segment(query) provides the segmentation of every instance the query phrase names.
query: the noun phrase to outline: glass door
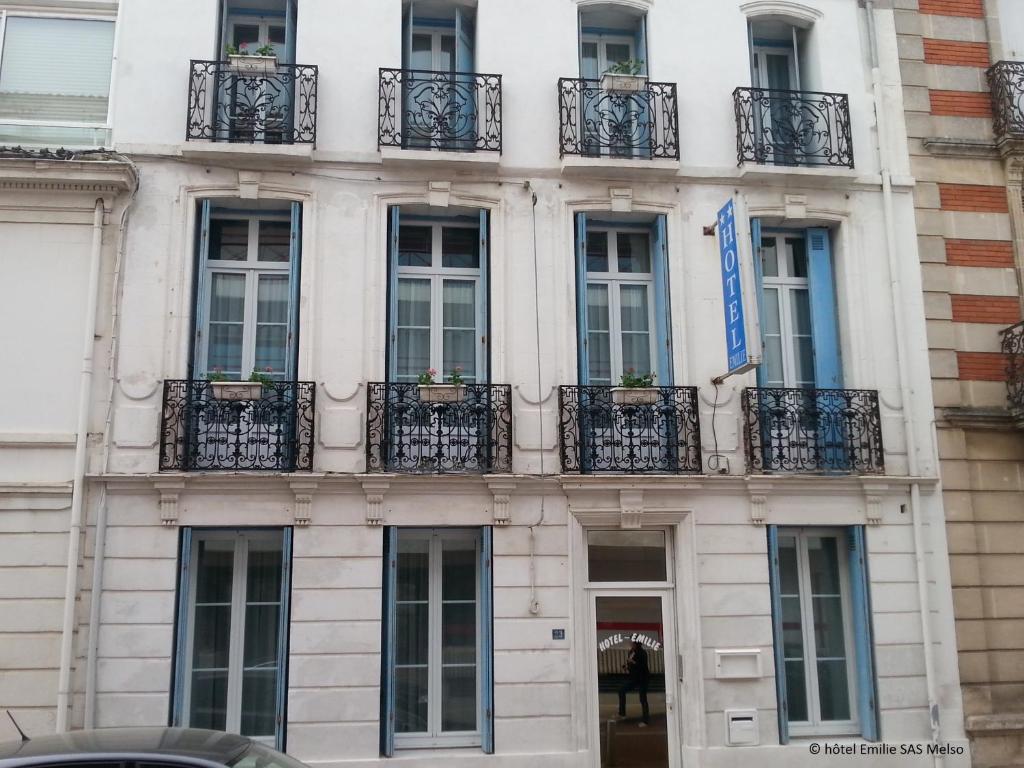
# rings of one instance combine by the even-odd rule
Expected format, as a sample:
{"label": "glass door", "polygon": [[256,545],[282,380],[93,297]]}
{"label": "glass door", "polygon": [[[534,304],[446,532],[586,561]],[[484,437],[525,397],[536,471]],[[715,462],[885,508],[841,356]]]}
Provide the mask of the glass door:
{"label": "glass door", "polygon": [[673,727],[669,715],[672,698],[667,686],[675,678],[665,670],[673,658],[667,650],[670,646],[666,633],[665,597],[657,594],[620,594],[595,594],[593,605],[596,657],[597,710],[601,768],[625,767],[634,768],[667,768],[671,765],[669,728]]}
{"label": "glass door", "polygon": [[634,57],[633,41],[628,38],[609,38],[601,36],[584,36],[581,42],[580,73],[585,82],[581,85],[581,92],[584,145],[584,154],[629,157],[635,154],[638,148],[634,133],[638,109],[640,94],[604,92],[600,86],[600,79],[605,72],[618,63],[631,61]]}
{"label": "glass door", "polygon": [[[278,72],[271,71],[266,73],[240,74],[228,78],[225,105],[230,141],[265,143],[282,143],[289,129],[290,77],[278,77]],[[249,19],[243,17],[229,19],[227,39],[229,46],[241,53],[255,54],[258,50],[270,48],[280,64],[285,63],[288,57],[286,28],[283,21],[270,21],[261,18]]]}

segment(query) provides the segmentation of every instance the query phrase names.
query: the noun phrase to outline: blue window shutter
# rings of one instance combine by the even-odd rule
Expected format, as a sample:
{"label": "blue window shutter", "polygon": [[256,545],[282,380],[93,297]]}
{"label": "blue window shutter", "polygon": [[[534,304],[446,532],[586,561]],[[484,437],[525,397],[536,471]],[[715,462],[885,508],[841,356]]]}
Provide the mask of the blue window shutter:
{"label": "blue window shutter", "polygon": [[292,64],[296,64],[296,37],[297,15],[297,0],[287,0],[286,19],[286,63]]}
{"label": "blue window shutter", "polygon": [[301,225],[302,207],[300,202],[292,202],[291,207],[291,216],[289,250],[289,296],[287,346],[287,378],[292,381],[297,379],[298,344],[299,326],[301,259]]}
{"label": "blue window shutter", "polygon": [[175,629],[175,650],[172,711],[170,724],[174,727],[183,727],[187,726],[183,709],[187,662],[186,655],[189,629],[191,622],[189,617],[191,558],[191,547],[192,529],[184,526],[181,531],[178,598],[177,607],[177,625]]}
{"label": "blue window shutter", "polygon": [[279,624],[277,655],[277,674],[275,748],[283,752],[286,748],[286,716],[287,708],[289,641],[290,635],[290,605],[292,549],[292,527],[285,527],[282,536],[282,565]]}
{"label": "blue window shutter", "polygon": [[657,383],[661,386],[672,386],[674,381],[672,345],[670,289],[667,247],[666,216],[660,215],[656,217],[652,232],[655,306]]}
{"label": "blue window shutter", "polygon": [[[763,264],[761,256],[762,245],[762,228],[760,219],[751,217],[750,223],[752,238],[752,258],[754,270],[757,308],[761,338],[756,342],[760,344],[760,352],[763,360],[764,350],[764,332],[765,322],[763,308]],[[764,377],[764,365],[763,363],[756,368],[757,384],[761,387],[765,386]],[[750,308],[745,308],[745,311],[750,311]]]}
{"label": "blue window shutter", "polygon": [[785,661],[784,654],[779,561],[778,526],[768,526],[767,530],[772,617],[776,690],[777,691],[779,744],[789,743],[788,722],[788,710]]}
{"label": "blue window shutter", "polygon": [[812,228],[807,230],[809,293],[811,314],[815,372],[815,383],[817,388],[842,388],[842,379],[833,269],[831,256],[829,230],[822,228]]}
{"label": "blue window shutter", "polygon": [[408,8],[403,18],[403,56],[402,67],[406,69],[411,66],[412,46],[412,39],[414,19],[414,12],[415,0],[409,2]]}
{"label": "blue window shutter", "polygon": [[389,379],[394,376],[397,370],[397,316],[398,294],[397,288],[400,212],[400,208],[392,205],[389,209],[389,221],[388,270],[388,281],[387,294],[388,298],[387,319],[387,368],[386,375]]}
{"label": "blue window shutter", "polygon": [[395,689],[394,674],[395,654],[397,558],[398,548],[398,527],[390,526],[384,530],[382,617],[381,692],[381,743],[380,747],[382,756],[391,757],[394,753],[395,719]]}
{"label": "blue window shutter", "polygon": [[483,364],[477,379],[479,383],[485,383],[490,381],[490,324],[489,287],[489,210],[481,209],[479,213],[479,223],[480,251],[479,255],[480,273],[480,301],[482,320],[482,325],[478,328],[482,349]]}
{"label": "blue window shutter", "polygon": [[[463,149],[471,150],[475,147],[476,141],[474,126],[475,117],[478,113],[476,103],[476,89],[473,77],[469,75],[459,75],[455,77],[458,84],[455,95],[459,102],[459,110],[460,120],[470,128],[463,133],[463,139],[459,142]],[[474,71],[474,33],[473,22],[466,10],[456,5],[456,58],[455,67],[457,72],[470,73]]]}
{"label": "blue window shutter", "polygon": [[494,754],[494,703],[493,680],[493,588],[492,568],[493,548],[493,529],[489,526],[482,529],[480,573],[480,609],[481,625],[480,629],[482,658],[480,663],[481,675],[482,701],[481,732],[483,753]]}
{"label": "blue window shutter", "polygon": [[589,366],[587,340],[587,286],[586,257],[587,222],[585,213],[577,213],[575,242],[576,246],[576,312],[578,347],[578,384],[585,385],[589,380]]}
{"label": "blue window shutter", "polygon": [[199,215],[199,233],[197,253],[195,265],[196,275],[194,282],[195,288],[194,309],[194,345],[191,378],[200,379],[206,376],[207,361],[204,330],[207,307],[206,301],[207,267],[209,257],[210,223],[211,200],[201,200]]}
{"label": "blue window shutter", "polygon": [[861,725],[862,736],[869,741],[879,741],[879,728],[874,666],[870,591],[864,526],[851,526],[848,530],[850,581],[855,649],[858,717]]}
{"label": "blue window shutter", "polygon": [[649,69],[646,34],[646,22],[647,18],[645,14],[637,22],[635,33],[635,50],[634,59],[641,61],[641,70],[640,74],[649,74]]}
{"label": "blue window shutter", "polygon": [[456,6],[456,70],[465,73],[474,71],[474,45],[473,24],[472,20],[461,6]]}

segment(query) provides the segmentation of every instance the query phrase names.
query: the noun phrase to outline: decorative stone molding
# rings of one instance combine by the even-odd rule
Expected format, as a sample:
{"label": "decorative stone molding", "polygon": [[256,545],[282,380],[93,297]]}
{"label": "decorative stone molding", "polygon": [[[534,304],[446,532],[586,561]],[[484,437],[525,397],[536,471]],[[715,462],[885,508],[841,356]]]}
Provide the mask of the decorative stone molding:
{"label": "decorative stone molding", "polygon": [[442,207],[446,208],[450,205],[451,187],[451,182],[447,181],[428,181],[428,204],[433,207]]}
{"label": "decorative stone molding", "polygon": [[740,11],[749,18],[766,17],[783,17],[800,27],[809,27],[823,17],[822,12],[810,6],[791,0],[751,0],[740,5]]}
{"label": "decorative stone molding", "polygon": [[511,523],[510,504],[511,494],[515,487],[515,481],[510,478],[486,478],[487,485],[493,496],[493,522],[495,526],[506,527]]}
{"label": "decorative stone molding", "polygon": [[882,504],[884,496],[889,490],[888,484],[865,481],[863,487],[865,498],[865,519],[867,524],[871,526],[877,526],[882,524],[883,514],[883,508]]}
{"label": "decorative stone molding", "polygon": [[769,483],[761,481],[762,482],[751,482],[746,485],[750,494],[750,512],[751,524],[757,526],[765,526],[769,510],[768,506],[769,498],[769,494],[773,486]]}
{"label": "decorative stone molding", "polygon": [[642,520],[644,509],[644,490],[624,490],[619,491],[620,503],[620,528],[625,529],[639,529],[643,526]]}
{"label": "decorative stone molding", "polygon": [[294,495],[294,510],[293,514],[295,525],[299,527],[307,527],[311,522],[311,510],[313,495],[318,487],[318,482],[314,480],[291,480],[289,485]]}
{"label": "decorative stone molding", "polygon": [[807,218],[807,195],[791,195],[787,194],[784,198],[785,215],[788,220],[801,220]]}
{"label": "decorative stone molding", "polygon": [[238,170],[238,181],[239,197],[243,199],[259,199],[260,183],[262,176],[261,172]]}
{"label": "decorative stone molding", "polygon": [[933,156],[973,159],[984,158],[999,158],[999,150],[994,142],[966,139],[939,137],[923,139],[923,147]]}
{"label": "decorative stone molding", "polygon": [[617,188],[613,187],[609,188],[610,204],[611,211],[615,212],[626,213],[632,212],[633,204],[633,192],[632,188]]}
{"label": "decorative stone molding", "polygon": [[383,502],[385,494],[391,485],[390,480],[382,479],[362,479],[361,483],[366,499],[366,524],[370,526],[379,526],[383,524]]}
{"label": "decorative stone molding", "polygon": [[159,494],[159,505],[161,524],[166,527],[177,525],[178,515],[178,504],[180,495],[185,487],[185,478],[175,478],[174,479],[160,480],[154,482],[154,487]]}

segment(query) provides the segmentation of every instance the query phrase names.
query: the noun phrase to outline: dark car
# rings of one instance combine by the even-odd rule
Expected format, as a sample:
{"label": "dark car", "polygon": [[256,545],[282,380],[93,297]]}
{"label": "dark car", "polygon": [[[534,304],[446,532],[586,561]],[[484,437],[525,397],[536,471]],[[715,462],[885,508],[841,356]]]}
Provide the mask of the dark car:
{"label": "dark car", "polygon": [[303,763],[244,736],[215,731],[197,729],[157,727],[153,728],[118,728],[72,731],[61,734],[36,737],[25,741],[0,742],[0,768],[52,767],[65,766],[72,768],[225,768],[308,768]]}

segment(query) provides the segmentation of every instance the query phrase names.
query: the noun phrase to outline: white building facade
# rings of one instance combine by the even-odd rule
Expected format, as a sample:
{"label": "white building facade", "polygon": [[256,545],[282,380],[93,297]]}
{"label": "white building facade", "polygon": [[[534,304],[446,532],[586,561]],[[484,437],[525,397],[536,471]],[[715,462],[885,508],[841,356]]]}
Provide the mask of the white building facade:
{"label": "white building facade", "polygon": [[[23,445],[75,426],[34,423],[12,406],[2,490],[4,610],[19,619],[1,645],[23,670],[0,688],[0,705],[31,712],[35,728],[169,724],[239,731],[277,745],[310,765],[475,764],[571,766],[788,764],[815,760],[809,744],[842,742],[879,751],[868,762],[916,761],[967,764],[914,217],[892,3],[836,0],[412,1],[298,0],[149,1],[90,9],[116,20],[108,117],[114,164],[127,179],[106,207],[125,220],[123,258],[116,231],[105,233],[94,356],[110,363],[87,382],[91,441],[65,451]],[[729,377],[726,325],[748,331],[752,368]],[[738,256],[747,323],[737,325],[719,245]],[[25,592],[44,572],[61,587],[51,596]]]}

